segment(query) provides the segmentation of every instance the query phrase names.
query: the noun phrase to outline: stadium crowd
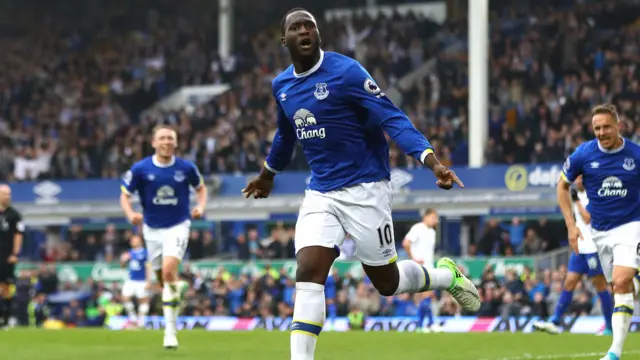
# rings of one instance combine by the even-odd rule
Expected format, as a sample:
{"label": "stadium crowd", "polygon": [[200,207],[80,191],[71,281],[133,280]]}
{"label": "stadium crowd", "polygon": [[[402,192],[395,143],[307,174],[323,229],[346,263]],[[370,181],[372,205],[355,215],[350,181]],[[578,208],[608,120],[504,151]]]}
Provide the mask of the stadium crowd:
{"label": "stadium crowd", "polygon": [[[274,132],[274,106],[269,81],[289,64],[286,53],[278,44],[278,19],[289,5],[307,6],[311,11],[355,3],[344,0],[318,4],[311,1],[282,1],[257,6],[248,0],[235,2],[234,17],[250,17],[252,21],[237,21],[234,30],[234,53],[222,59],[217,53],[217,8],[215,2],[191,0],[188,7],[171,0],[128,3],[119,1],[82,3],[66,0],[51,8],[29,0],[4,11],[13,18],[1,40],[5,55],[0,60],[0,180],[22,181],[49,178],[117,178],[135,161],[149,153],[148,128],[159,122],[173,122],[180,130],[180,155],[195,161],[205,174],[257,171],[260,167]],[[521,2],[515,7],[500,7],[493,12],[491,27],[490,98],[490,136],[487,146],[487,161],[495,163],[532,162],[558,162],[581,141],[590,137],[588,108],[604,100],[618,105],[626,134],[638,142],[640,131],[636,126],[640,112],[639,72],[640,42],[637,6],[627,1]],[[399,103],[419,129],[430,138],[444,164],[467,164],[467,62],[466,19],[438,24],[428,18],[413,14],[326,20],[319,19],[325,48],[353,56],[365,65],[383,88],[393,87],[403,77],[435,56],[436,68],[423,77],[411,77],[412,81],[398,89],[402,95]],[[230,83],[232,89],[208,102],[170,112],[150,114],[143,111],[181,86]],[[414,162],[392,146],[391,166],[415,166]],[[307,164],[298,150],[290,169],[303,169]]]}
{"label": "stadium crowd", "polygon": [[[16,282],[15,312],[17,324],[39,326],[48,318],[63,322],[68,326],[102,326],[108,317],[123,314],[122,298],[120,294],[120,284],[97,282],[91,280],[66,283],[58,279],[54,266],[42,266],[38,269],[21,271]],[[190,284],[183,314],[191,316],[291,317],[295,295],[295,283],[284,269],[266,268],[256,275],[230,273],[221,267],[214,276],[207,277],[191,271],[188,263],[182,275]],[[537,316],[546,317],[552,313],[562,288],[562,282],[566,274],[566,267],[535,273],[526,267],[520,275],[513,269],[507,269],[503,277],[498,277],[491,266],[486,266],[479,288],[483,303],[477,316],[491,317],[500,316]],[[404,295],[386,298],[379,295],[367,278],[357,279],[350,274],[338,274],[337,270],[328,278],[325,293],[327,299],[327,314],[328,318],[346,316],[354,312],[361,312],[365,316],[417,316],[422,295],[411,297]],[[589,282],[580,282],[567,315],[599,315],[598,297]],[[435,317],[464,315],[457,304],[445,291],[434,295],[431,308]],[[161,314],[161,300],[159,291],[155,291],[151,303],[151,315]]]}
{"label": "stadium crowd", "polygon": [[[27,235],[24,249],[21,255],[24,260],[51,262],[61,261],[68,262],[82,261],[87,262],[105,261],[110,262],[116,260],[121,253],[127,250],[133,232],[128,224],[122,229],[112,223],[98,229],[77,224],[66,227],[50,227],[37,240],[35,235]],[[290,259],[295,257],[294,236],[294,225],[289,223],[277,222],[266,227],[265,232],[261,234],[256,227],[249,225],[246,231],[238,232],[231,229],[214,231],[211,226],[207,229],[192,229],[186,258],[192,260],[210,259],[215,257],[248,261],[262,260]],[[473,256],[512,256],[516,255],[533,256],[557,249],[566,245],[566,229],[562,220],[558,219],[536,218],[526,219],[515,217],[511,219],[502,220],[498,218],[488,219],[480,236],[472,241],[466,255]],[[395,222],[396,238],[403,239],[413,222]],[[343,254],[353,253],[353,244],[348,238],[343,245]],[[398,252],[404,253],[398,242]],[[222,226],[217,229],[226,228]]]}

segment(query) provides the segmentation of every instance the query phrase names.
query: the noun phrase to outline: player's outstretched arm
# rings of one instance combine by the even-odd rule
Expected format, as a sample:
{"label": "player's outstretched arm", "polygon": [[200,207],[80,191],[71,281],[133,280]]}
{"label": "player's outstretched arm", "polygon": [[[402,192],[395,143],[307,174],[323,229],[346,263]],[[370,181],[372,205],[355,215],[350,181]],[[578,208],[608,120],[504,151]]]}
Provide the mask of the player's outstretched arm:
{"label": "player's outstretched arm", "polygon": [[135,192],[137,188],[139,181],[139,177],[136,170],[135,172],[135,166],[125,174],[122,180],[120,200],[120,205],[128,220],[134,225],[138,225],[142,223],[143,218],[142,214],[135,212],[131,203],[131,194]]}
{"label": "player's outstretched arm", "polygon": [[556,189],[558,204],[566,224],[568,232],[568,238],[570,245],[575,252],[578,253],[578,240],[582,238],[580,231],[576,224],[571,202],[570,187],[572,182],[580,175],[582,164],[581,158],[577,150],[576,152],[567,159],[563,167],[561,177],[558,181]]}
{"label": "player's outstretched arm", "polygon": [[190,185],[195,189],[196,207],[192,210],[192,214],[191,214],[194,219],[200,219],[204,214],[205,209],[208,197],[207,189],[203,178],[195,164],[191,164],[191,169],[188,174]]}
{"label": "player's outstretched arm", "polygon": [[433,171],[438,180],[436,183],[440,188],[448,190],[452,188],[455,183],[464,188],[464,183],[452,171],[441,164],[436,157],[432,146],[422,133],[417,130],[406,115],[391,102],[373,80],[370,74],[358,63],[354,62],[343,75],[343,80],[347,87],[352,102],[367,112],[368,118],[374,121],[381,126],[406,154],[411,156],[418,160]]}
{"label": "player's outstretched arm", "polygon": [[286,168],[291,159],[296,141],[295,131],[280,106],[277,104],[277,124],[278,128],[273,139],[271,148],[259,175],[252,180],[242,191],[246,198],[253,196],[256,199],[268,197],[273,188],[273,183],[275,175]]}

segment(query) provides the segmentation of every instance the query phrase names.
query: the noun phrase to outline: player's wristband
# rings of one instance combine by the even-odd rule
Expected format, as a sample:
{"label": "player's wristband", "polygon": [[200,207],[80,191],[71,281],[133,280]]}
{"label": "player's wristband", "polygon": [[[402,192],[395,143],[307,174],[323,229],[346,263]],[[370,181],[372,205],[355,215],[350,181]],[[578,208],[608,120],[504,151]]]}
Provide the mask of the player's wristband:
{"label": "player's wristband", "polygon": [[276,170],[269,166],[267,162],[265,160],[264,164],[264,168],[270,172],[274,174],[278,174],[280,172]]}
{"label": "player's wristband", "polygon": [[421,163],[426,165],[425,163],[426,159],[429,154],[433,154],[434,153],[433,149],[429,149],[431,148],[424,150],[421,155],[420,158]]}

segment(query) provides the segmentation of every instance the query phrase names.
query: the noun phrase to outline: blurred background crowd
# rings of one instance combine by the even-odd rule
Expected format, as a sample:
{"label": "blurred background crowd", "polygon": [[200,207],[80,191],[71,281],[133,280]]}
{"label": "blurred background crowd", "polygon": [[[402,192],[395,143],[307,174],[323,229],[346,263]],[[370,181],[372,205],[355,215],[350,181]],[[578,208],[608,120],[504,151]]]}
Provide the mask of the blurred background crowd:
{"label": "blurred background crowd", "polygon": [[[246,225],[246,231],[235,231],[230,223],[224,222],[215,228],[209,226],[203,229],[193,229],[190,234],[189,243],[185,258],[191,260],[218,258],[248,261],[263,260],[290,259],[295,258],[294,236],[295,223],[278,221],[267,225],[265,229],[259,229],[250,223]],[[87,226],[80,224],[62,227],[54,226],[50,227],[42,234],[31,233],[24,245],[22,255],[24,260],[51,262],[59,261],[74,262],[117,261],[120,254],[128,249],[130,237],[135,233],[128,224],[107,223],[103,226]],[[518,217],[512,218],[488,218],[479,238],[473,239],[465,256],[534,256],[558,249],[567,245],[566,229],[562,220],[540,217],[527,219]],[[394,220],[395,239],[404,239],[413,224],[420,221],[420,217],[408,221]],[[351,259],[356,247],[348,236],[342,247],[343,259]],[[436,243],[436,252],[441,253],[447,252],[442,241]],[[404,249],[398,247],[399,255],[404,257]]]}
{"label": "blurred background crowd", "polygon": [[[15,302],[17,322],[22,325],[41,326],[46,319],[55,319],[71,327],[80,326],[102,326],[111,316],[126,315],[122,303],[120,284],[89,281],[67,282],[59,280],[54,269],[44,266],[39,269],[21,271],[18,278]],[[292,315],[295,292],[294,281],[285,270],[277,271],[268,267],[256,274],[231,273],[220,267],[215,276],[204,276],[197,272],[192,272],[188,264],[181,276],[190,283],[183,314],[191,316],[220,316],[259,317],[266,319],[272,317],[286,318]],[[521,274],[512,269],[507,270],[503,277],[497,277],[492,266],[486,266],[479,287],[483,305],[476,316],[487,317],[506,316],[539,316],[545,318],[552,314],[562,289],[562,283],[567,271],[565,266],[536,273],[526,266]],[[381,297],[367,278],[357,278],[349,274],[341,276],[335,270],[326,282],[327,315],[328,319],[361,313],[365,319],[371,316],[392,316],[423,317],[425,327],[431,325],[420,308],[425,296],[421,294]],[[586,280],[579,283],[572,303],[566,316],[601,315],[597,293]],[[435,292],[429,307],[437,327],[439,316],[457,316],[466,315],[447,292]],[[151,301],[151,315],[161,315],[163,310],[160,291],[155,291]]]}
{"label": "blurred background crowd", "polygon": [[[365,15],[327,20],[321,15],[326,8],[347,7],[358,1],[281,0],[274,2],[234,0],[234,18],[234,33],[233,53],[225,58],[218,54],[217,2],[200,0],[116,0],[2,1],[0,8],[0,181],[25,181],[49,179],[117,178],[135,162],[150,153],[148,130],[159,122],[170,122],[179,128],[179,155],[194,161],[205,175],[259,171],[275,130],[274,100],[271,95],[270,81],[289,64],[286,51],[278,44],[280,17],[290,8],[301,5],[317,14],[325,50],[341,52],[360,60],[383,89],[395,88],[399,93],[397,104],[431,141],[444,165],[466,165],[468,161],[468,50],[466,17],[451,17],[442,24],[420,14]],[[559,162],[581,142],[591,137],[589,107],[607,101],[618,106],[625,135],[640,143],[640,21],[638,0],[539,0],[491,0],[490,117],[487,163],[532,163]],[[118,286],[96,282],[63,283],[50,268],[21,271],[16,284],[17,313],[20,324],[39,324],[50,315],[76,327],[101,324],[106,317],[122,311]],[[284,273],[253,277],[223,272],[213,279],[186,273],[191,283],[186,315],[288,316],[292,313],[293,281]],[[482,278],[482,316],[513,315],[548,315],[558,298],[566,269],[562,267],[540,273],[508,271],[502,279],[487,270]],[[563,246],[567,232],[557,219],[516,219],[487,221],[483,237],[471,244],[469,255],[537,255]],[[190,260],[224,256],[244,260],[292,258],[292,224],[283,224],[261,235],[254,228],[241,233],[221,229],[223,236],[215,238],[210,230],[194,229],[189,246]],[[25,252],[29,259],[49,261],[111,261],[126,249],[130,231],[116,226],[94,231],[72,226],[67,232],[51,226],[44,240]],[[331,317],[361,311],[367,315],[416,315],[420,300],[406,297],[380,298],[368,281],[337,277],[327,287]],[[149,113],[144,110],[182,86],[228,84],[232,89],[205,103],[171,112]],[[581,285],[570,309],[573,314],[595,314],[597,298],[588,286]],[[460,315],[456,305],[446,293],[434,295],[433,310],[436,315]],[[392,143],[391,164],[395,167],[415,167],[415,161],[403,155]],[[433,60],[433,70],[403,83],[399,79]],[[306,162],[301,152],[296,150],[290,169],[306,169]],[[396,226],[400,240],[409,228]],[[160,308],[155,295],[152,308],[156,314]],[[376,1],[382,5],[399,1]]]}
{"label": "blurred background crowd", "polygon": [[[279,18],[294,4],[316,11],[325,49],[353,56],[366,67],[384,90],[399,85],[396,81],[432,58],[437,61],[433,71],[402,84],[400,104],[417,127],[429,137],[445,164],[467,165],[468,126],[467,119],[467,22],[464,18],[438,23],[420,14],[365,16],[325,21],[322,15],[325,8],[350,4],[348,0],[320,3],[309,1],[280,1],[259,6],[248,0],[234,2],[234,16],[253,20],[235,22],[234,53],[222,59],[217,53],[217,1],[86,1],[63,0],[46,6],[34,0],[21,2],[2,2],[4,18],[0,67],[0,178],[18,181],[51,178],[118,178],[132,163],[149,154],[149,128],[160,121],[174,123],[180,131],[180,155],[196,162],[204,174],[259,171],[274,133],[275,119],[270,81],[289,64],[286,49],[279,46]],[[580,141],[591,138],[588,109],[596,103],[611,102],[618,106],[626,135],[636,140],[640,103],[640,41],[637,2],[631,1],[519,1],[505,7],[506,1],[492,1],[490,69],[490,137],[487,146],[487,161],[494,163],[561,161]],[[149,115],[143,112],[159,99],[186,85],[208,85],[230,83],[231,90],[195,108]],[[392,147],[392,166],[414,166],[413,161]],[[308,165],[298,150],[290,169],[303,169]]]}

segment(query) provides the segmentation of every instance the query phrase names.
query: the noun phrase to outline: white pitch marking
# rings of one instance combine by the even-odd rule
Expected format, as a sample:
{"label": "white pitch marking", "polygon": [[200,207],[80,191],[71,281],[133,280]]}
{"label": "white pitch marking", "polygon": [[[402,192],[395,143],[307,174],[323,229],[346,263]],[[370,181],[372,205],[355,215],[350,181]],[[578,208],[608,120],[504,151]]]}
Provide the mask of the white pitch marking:
{"label": "white pitch marking", "polygon": [[[510,357],[490,358],[481,358],[476,360],[541,360],[564,359],[574,359],[596,357],[601,357],[605,354],[601,352],[591,352],[589,353],[582,353],[564,354],[542,355],[534,355],[527,353],[520,356]],[[640,350],[624,351],[622,355],[640,354]]]}

